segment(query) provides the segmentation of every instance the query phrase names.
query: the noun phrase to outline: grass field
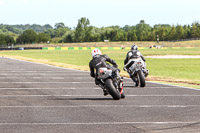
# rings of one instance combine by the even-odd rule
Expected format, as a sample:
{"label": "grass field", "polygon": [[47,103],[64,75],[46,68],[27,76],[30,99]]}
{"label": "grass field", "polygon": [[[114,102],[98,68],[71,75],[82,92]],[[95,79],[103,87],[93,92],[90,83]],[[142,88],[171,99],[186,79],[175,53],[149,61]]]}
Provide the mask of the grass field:
{"label": "grass field", "polygon": [[[150,76],[149,74],[148,80],[158,80],[172,82],[179,82],[189,84],[195,84],[199,85],[200,83],[200,59],[157,59],[147,58],[147,67],[150,71]],[[23,59],[38,62],[50,64],[58,66],[67,67],[84,70],[89,70],[88,64],[92,57],[91,56],[91,50],[78,50],[80,51],[70,50],[66,51],[62,50],[57,51],[57,50],[52,51],[36,50],[29,50],[25,51],[1,51],[0,54],[2,56],[9,56],[11,57]],[[144,56],[155,55],[200,55],[200,48],[183,48],[179,49],[148,49],[140,50],[141,52]],[[123,62],[125,58],[128,51],[129,50],[102,50],[102,53],[108,55],[112,58],[118,63],[119,67],[122,71],[121,70],[121,75],[128,76],[126,72],[123,71]]]}
{"label": "grass field", "polygon": [[155,41],[133,41],[129,42],[125,41],[119,42],[95,42],[77,43],[67,43],[49,44],[40,44],[18,45],[15,47],[121,47],[122,45],[128,47],[129,47],[133,44],[135,44],[139,46],[140,47],[148,47],[152,45],[157,45],[165,47],[200,47],[200,40],[193,40],[191,41],[179,41],[175,42],[161,41],[158,43]]}

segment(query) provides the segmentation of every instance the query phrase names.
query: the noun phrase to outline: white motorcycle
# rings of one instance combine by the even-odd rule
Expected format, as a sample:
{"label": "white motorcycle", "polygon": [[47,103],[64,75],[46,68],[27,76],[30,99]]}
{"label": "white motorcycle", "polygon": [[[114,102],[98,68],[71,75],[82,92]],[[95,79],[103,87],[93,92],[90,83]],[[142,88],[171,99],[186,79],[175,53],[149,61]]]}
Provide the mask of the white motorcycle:
{"label": "white motorcycle", "polygon": [[134,58],[129,60],[127,64],[124,66],[124,70],[128,72],[130,76],[130,77],[135,83],[136,88],[139,84],[140,86],[141,87],[145,87],[146,83],[145,82],[145,78],[148,74],[148,69],[146,69],[146,64],[140,57],[138,58]]}

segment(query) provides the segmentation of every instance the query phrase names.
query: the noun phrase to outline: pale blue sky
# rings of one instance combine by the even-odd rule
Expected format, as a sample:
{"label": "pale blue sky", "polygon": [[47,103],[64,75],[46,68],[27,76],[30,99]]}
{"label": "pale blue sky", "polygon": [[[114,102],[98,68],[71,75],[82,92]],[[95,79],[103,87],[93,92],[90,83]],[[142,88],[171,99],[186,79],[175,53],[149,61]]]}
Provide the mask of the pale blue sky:
{"label": "pale blue sky", "polygon": [[78,21],[81,17],[85,17],[89,18],[91,25],[98,27],[102,27],[118,25],[122,27],[126,25],[130,25],[130,26],[138,24],[142,20],[146,20],[144,21],[152,26],[156,24],[166,24],[175,25],[180,24],[182,25],[187,24],[191,24],[196,21],[200,21],[200,0],[143,0],[0,0],[0,23],[7,24],[41,24],[39,25],[49,24],[53,26],[59,22],[64,22],[65,25],[71,27],[76,27]]}

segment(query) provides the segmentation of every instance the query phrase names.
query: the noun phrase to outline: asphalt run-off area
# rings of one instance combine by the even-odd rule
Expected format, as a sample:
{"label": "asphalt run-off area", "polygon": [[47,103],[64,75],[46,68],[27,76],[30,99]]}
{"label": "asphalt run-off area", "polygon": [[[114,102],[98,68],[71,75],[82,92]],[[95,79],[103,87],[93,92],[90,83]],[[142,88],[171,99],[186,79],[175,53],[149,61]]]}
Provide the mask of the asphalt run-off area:
{"label": "asphalt run-off area", "polygon": [[3,133],[96,133],[94,132],[105,133],[107,132],[112,133],[200,133],[200,91],[196,89],[172,86],[148,82],[144,88],[134,87],[132,81],[129,79],[124,79],[124,90],[127,98],[119,100],[113,100],[111,96],[103,96],[103,92],[102,89],[95,85],[93,77],[92,79],[88,72],[56,67],[48,65],[6,58],[0,58],[0,132]]}

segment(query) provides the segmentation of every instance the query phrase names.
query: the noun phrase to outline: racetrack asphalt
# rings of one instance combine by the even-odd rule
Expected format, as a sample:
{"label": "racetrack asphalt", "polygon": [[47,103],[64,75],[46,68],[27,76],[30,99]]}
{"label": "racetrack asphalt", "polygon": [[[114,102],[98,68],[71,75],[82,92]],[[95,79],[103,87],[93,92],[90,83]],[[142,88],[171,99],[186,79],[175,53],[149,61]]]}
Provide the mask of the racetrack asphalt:
{"label": "racetrack asphalt", "polygon": [[145,88],[135,87],[130,79],[124,79],[124,90],[127,98],[119,100],[113,100],[111,96],[103,96],[103,90],[94,84],[94,79],[90,77],[89,72],[88,72],[56,67],[48,65],[0,57],[0,133],[97,133],[103,133],[107,132],[114,133],[200,133],[200,90],[166,85],[148,82]]}

